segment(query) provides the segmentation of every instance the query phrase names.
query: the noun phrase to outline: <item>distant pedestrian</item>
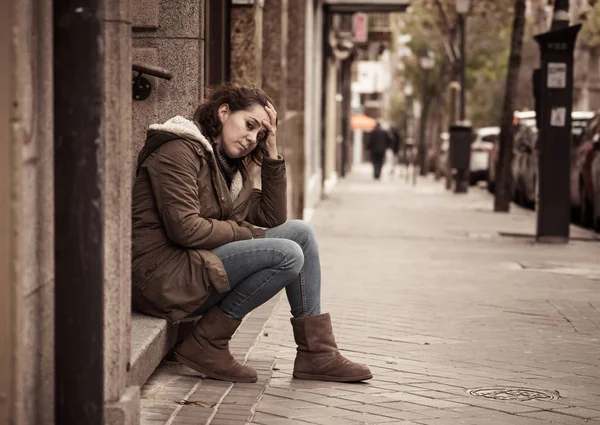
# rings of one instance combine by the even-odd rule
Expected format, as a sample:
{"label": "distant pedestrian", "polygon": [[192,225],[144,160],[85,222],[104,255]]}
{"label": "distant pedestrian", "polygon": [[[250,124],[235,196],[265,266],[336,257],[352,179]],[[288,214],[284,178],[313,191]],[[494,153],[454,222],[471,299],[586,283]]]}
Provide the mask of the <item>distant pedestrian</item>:
{"label": "distant pedestrian", "polygon": [[393,175],[395,171],[396,167],[400,161],[399,154],[400,156],[400,150],[402,143],[401,137],[399,132],[396,127],[391,127],[388,132],[390,137],[390,147],[392,154],[392,158],[391,160],[392,164],[390,174]]}
{"label": "distant pedestrian", "polygon": [[[163,123],[150,125],[145,145],[139,155],[133,194],[132,254],[133,306],[142,313],[167,319],[171,323],[193,323],[173,354],[179,362],[213,379],[237,382],[257,382],[257,372],[249,366],[239,363],[229,351],[229,342],[244,317],[285,288],[292,315],[291,322],[297,349],[293,373],[294,378],[342,382],[362,381],[373,377],[368,367],[345,359],[338,351],[329,314],[320,314],[321,268],[316,237],[312,226],[301,220],[286,221],[286,165],[277,148],[277,114],[267,95],[257,88],[226,84],[213,91],[205,102],[199,106],[192,120],[177,116]],[[261,166],[261,190],[253,188],[248,168],[253,165]]]}
{"label": "distant pedestrian", "polygon": [[387,130],[383,129],[382,124],[378,121],[375,128],[368,134],[366,149],[369,150],[371,162],[373,166],[373,175],[375,180],[379,180],[385,157],[386,150],[391,146],[392,142],[391,138]]}

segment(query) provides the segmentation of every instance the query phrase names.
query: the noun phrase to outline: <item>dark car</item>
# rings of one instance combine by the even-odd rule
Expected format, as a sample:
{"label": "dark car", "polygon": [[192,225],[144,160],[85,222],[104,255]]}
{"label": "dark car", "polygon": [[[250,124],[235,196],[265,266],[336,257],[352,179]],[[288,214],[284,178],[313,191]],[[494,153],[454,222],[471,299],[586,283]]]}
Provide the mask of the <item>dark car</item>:
{"label": "dark car", "polygon": [[[538,147],[537,143],[538,135],[536,126],[533,124],[530,131],[526,131],[523,138],[518,141],[515,138],[515,144],[516,152],[514,162],[515,176],[517,179],[515,187],[515,201],[520,204],[529,207],[535,207],[537,200],[538,160]],[[570,143],[572,147],[572,160],[581,155],[583,151],[590,151],[592,146],[581,149],[581,140],[583,130],[588,124],[594,115],[592,112],[584,111],[573,111],[571,117],[572,130]],[[590,162],[587,162],[585,168],[581,168],[579,163],[575,168],[572,161],[572,166],[571,185],[573,182],[573,174],[579,175],[585,172],[586,176],[585,179],[590,181]],[[585,190],[592,190],[590,186]]]}
{"label": "dark car", "polygon": [[585,126],[573,119],[573,151],[571,159],[571,177],[570,181],[571,193],[571,206],[574,220],[585,226],[591,226],[595,225],[595,217],[596,191],[594,185],[592,170],[592,166],[598,154],[597,146],[598,144],[598,135],[600,132],[600,113],[595,114],[590,112],[587,116],[591,117],[585,122]]}
{"label": "dark car", "polygon": [[[514,141],[513,145],[514,151],[513,162],[511,167],[513,176],[513,199],[518,203],[525,206],[534,207],[537,202],[538,162],[537,128],[535,124],[535,112],[528,111],[524,113],[515,114]],[[586,160],[582,160],[591,150],[591,142],[583,145],[583,130],[594,116],[594,112],[584,111],[572,111],[572,138],[570,142],[572,147],[571,202],[574,209],[581,215],[581,211],[587,217],[584,221],[590,224],[592,215],[590,207],[593,203],[593,192],[591,184],[582,185],[578,183],[591,181],[591,157]],[[586,202],[581,210],[580,196],[584,187],[586,196],[582,199]]]}

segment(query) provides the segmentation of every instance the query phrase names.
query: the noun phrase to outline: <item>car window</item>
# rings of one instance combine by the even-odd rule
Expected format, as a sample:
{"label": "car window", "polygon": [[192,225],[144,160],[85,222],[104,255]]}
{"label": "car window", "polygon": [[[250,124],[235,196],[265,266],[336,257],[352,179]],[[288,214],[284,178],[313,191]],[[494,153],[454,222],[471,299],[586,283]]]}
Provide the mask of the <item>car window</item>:
{"label": "car window", "polygon": [[487,135],[482,137],[481,140],[485,142],[497,143],[497,142],[499,139],[499,135],[493,134],[489,135]]}
{"label": "car window", "polygon": [[598,132],[598,125],[600,120],[600,116],[598,115],[591,120],[587,123],[587,126],[583,129],[582,133],[578,138],[574,137],[573,143],[576,145],[583,142],[592,140],[594,135]]}
{"label": "car window", "polygon": [[590,120],[586,119],[572,119],[572,125],[571,132],[573,139],[573,144],[578,145],[581,143],[584,132]]}

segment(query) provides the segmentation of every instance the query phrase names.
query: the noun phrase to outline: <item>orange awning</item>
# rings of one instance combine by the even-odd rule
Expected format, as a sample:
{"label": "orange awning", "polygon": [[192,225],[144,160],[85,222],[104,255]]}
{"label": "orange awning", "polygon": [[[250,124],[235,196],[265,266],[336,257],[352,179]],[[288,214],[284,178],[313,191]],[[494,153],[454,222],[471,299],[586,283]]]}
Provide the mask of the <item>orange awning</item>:
{"label": "orange awning", "polygon": [[351,123],[351,129],[356,130],[370,131],[374,129],[376,125],[377,121],[375,119],[363,114],[356,114],[351,116],[350,125]]}

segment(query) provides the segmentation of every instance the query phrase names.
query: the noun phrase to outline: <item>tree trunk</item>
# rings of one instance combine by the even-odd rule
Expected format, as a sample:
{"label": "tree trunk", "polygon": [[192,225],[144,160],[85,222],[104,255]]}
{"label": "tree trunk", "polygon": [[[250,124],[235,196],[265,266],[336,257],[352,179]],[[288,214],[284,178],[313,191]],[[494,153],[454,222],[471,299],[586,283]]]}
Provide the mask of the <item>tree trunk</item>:
{"label": "tree trunk", "polygon": [[525,22],[525,16],[526,0],[515,0],[514,17],[512,33],[511,46],[505,90],[504,104],[502,114],[500,138],[499,162],[497,166],[494,208],[495,212],[508,212],[510,208],[512,180],[511,167],[513,156],[513,115],[517,85],[521,62],[521,54]]}

